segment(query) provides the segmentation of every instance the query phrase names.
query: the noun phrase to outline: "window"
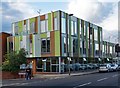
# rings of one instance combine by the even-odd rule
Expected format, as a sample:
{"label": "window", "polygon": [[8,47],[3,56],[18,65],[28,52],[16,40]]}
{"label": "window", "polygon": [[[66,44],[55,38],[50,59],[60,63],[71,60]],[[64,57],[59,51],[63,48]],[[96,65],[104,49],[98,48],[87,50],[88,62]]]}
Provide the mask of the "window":
{"label": "window", "polygon": [[77,24],[78,23],[74,22],[75,26],[75,35],[77,35]]}
{"label": "window", "polygon": [[71,35],[74,35],[74,23],[75,22],[71,21]]}
{"label": "window", "polygon": [[46,19],[45,22],[45,27],[48,32],[48,19]]}
{"label": "window", "polygon": [[78,42],[77,38],[73,38],[73,53],[76,53],[77,51],[78,46]]}
{"label": "window", "polygon": [[66,37],[64,37],[64,53],[66,53],[67,46],[66,43]]}
{"label": "window", "polygon": [[30,39],[30,54],[32,54],[32,39]]}
{"label": "window", "polygon": [[47,52],[50,52],[50,38],[47,38]]}
{"label": "window", "polygon": [[57,18],[54,18],[54,30],[58,30],[58,27]]}
{"label": "window", "polygon": [[81,23],[80,26],[80,34],[82,34],[81,27]]}
{"label": "window", "polygon": [[9,51],[12,51],[13,49],[13,42],[9,42]]}
{"label": "window", "polygon": [[48,39],[41,39],[41,52],[50,52],[50,38],[46,38]]}
{"label": "window", "polygon": [[30,23],[30,33],[34,33],[35,26],[35,22],[31,22],[33,23]]}
{"label": "window", "polygon": [[15,35],[18,35],[18,29],[19,31],[18,25],[15,25]]}
{"label": "window", "polygon": [[98,34],[96,29],[94,29],[94,38],[97,42],[98,38]]}
{"label": "window", "polygon": [[65,18],[62,18],[62,33],[66,33],[66,22]]}
{"label": "window", "polygon": [[110,46],[110,54],[112,54],[112,46]]}
{"label": "window", "polygon": [[87,35],[89,39],[89,27],[87,27]]}
{"label": "window", "polygon": [[102,48],[104,54],[105,50],[104,52],[105,47],[103,44],[103,50]]}
{"label": "window", "polygon": [[102,40],[102,31],[100,31],[100,43]]}
{"label": "window", "polygon": [[86,34],[86,25],[84,23],[84,37]]}
{"label": "window", "polygon": [[99,50],[99,44],[95,44],[95,50]]}
{"label": "window", "polygon": [[41,21],[41,33],[46,32],[45,27],[45,20]]}
{"label": "window", "polygon": [[42,40],[41,43],[41,52],[46,52],[46,39],[40,39]]}

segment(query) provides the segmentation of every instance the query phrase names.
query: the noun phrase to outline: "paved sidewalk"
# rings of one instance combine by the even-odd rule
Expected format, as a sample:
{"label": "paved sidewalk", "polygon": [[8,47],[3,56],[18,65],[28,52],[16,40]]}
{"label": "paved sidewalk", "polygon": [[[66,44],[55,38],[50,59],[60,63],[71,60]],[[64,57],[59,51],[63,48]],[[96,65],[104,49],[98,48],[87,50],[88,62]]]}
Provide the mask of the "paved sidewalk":
{"label": "paved sidewalk", "polygon": [[93,71],[88,71],[76,72],[78,71],[74,72],[71,72],[70,75],[68,73],[58,74],[44,74],[46,75],[42,74],[37,74],[33,77],[36,78],[57,78],[55,77],[60,78],[71,76],[79,76],[84,75],[93,74],[98,72],[98,70],[91,70]]}
{"label": "paved sidewalk", "polygon": [[34,83],[35,82],[48,80],[57,79],[68,77],[75,76],[87,75],[96,73],[99,71],[97,70],[91,70],[93,71],[81,72],[71,72],[70,76],[68,73],[60,74],[44,74],[46,75],[42,74],[37,74],[34,76],[35,77],[30,80],[25,80],[25,78],[15,79],[8,79],[2,80],[2,86],[11,86],[20,85],[24,85],[30,83]]}

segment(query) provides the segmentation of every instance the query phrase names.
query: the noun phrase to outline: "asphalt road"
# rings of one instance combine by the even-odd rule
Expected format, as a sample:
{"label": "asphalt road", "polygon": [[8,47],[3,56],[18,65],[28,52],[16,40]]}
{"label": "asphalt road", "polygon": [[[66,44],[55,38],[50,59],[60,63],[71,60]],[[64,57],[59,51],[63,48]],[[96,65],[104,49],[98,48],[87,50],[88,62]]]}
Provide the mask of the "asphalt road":
{"label": "asphalt road", "polygon": [[35,86],[33,87],[45,88],[49,88],[49,87],[53,88],[53,87],[57,88],[61,87],[59,88],[68,88],[66,87],[71,88],[99,88],[97,87],[102,88],[120,88],[120,72],[111,72],[107,73],[99,73],[86,75],[80,76],[74,76],[63,78],[43,80],[44,81],[39,80],[29,81],[25,83],[15,83],[17,84],[13,86],[22,86],[27,87],[27,86],[31,87]]}

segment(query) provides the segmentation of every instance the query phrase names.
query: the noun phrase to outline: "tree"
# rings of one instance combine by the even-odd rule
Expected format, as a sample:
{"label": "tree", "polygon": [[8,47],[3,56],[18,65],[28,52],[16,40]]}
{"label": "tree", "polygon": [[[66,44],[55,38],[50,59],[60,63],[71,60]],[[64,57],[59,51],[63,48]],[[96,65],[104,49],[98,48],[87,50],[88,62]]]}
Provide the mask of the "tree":
{"label": "tree", "polygon": [[26,53],[25,48],[24,50],[23,48],[18,51],[20,52],[12,51],[10,52],[5,55],[5,62],[3,62],[2,69],[4,71],[16,72],[20,70],[20,65],[22,64],[26,64],[27,62],[26,56],[27,52]]}

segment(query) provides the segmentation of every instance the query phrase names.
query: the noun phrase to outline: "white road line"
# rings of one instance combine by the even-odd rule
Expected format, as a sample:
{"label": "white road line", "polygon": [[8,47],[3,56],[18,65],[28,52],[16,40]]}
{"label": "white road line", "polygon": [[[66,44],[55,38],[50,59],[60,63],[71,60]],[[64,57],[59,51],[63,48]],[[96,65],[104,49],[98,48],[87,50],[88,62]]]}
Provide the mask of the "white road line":
{"label": "white road line", "polygon": [[13,83],[11,84],[6,84],[1,86],[8,86],[17,85],[21,83]]}
{"label": "white road line", "polygon": [[85,86],[91,84],[91,82],[87,82],[89,83],[86,83],[79,85],[75,87],[72,88],[75,88]]}
{"label": "white road line", "polygon": [[111,77],[115,77],[119,75],[116,75],[118,74],[114,75]]}
{"label": "white road line", "polygon": [[107,79],[109,78],[104,78],[97,80],[98,81],[102,81]]}

